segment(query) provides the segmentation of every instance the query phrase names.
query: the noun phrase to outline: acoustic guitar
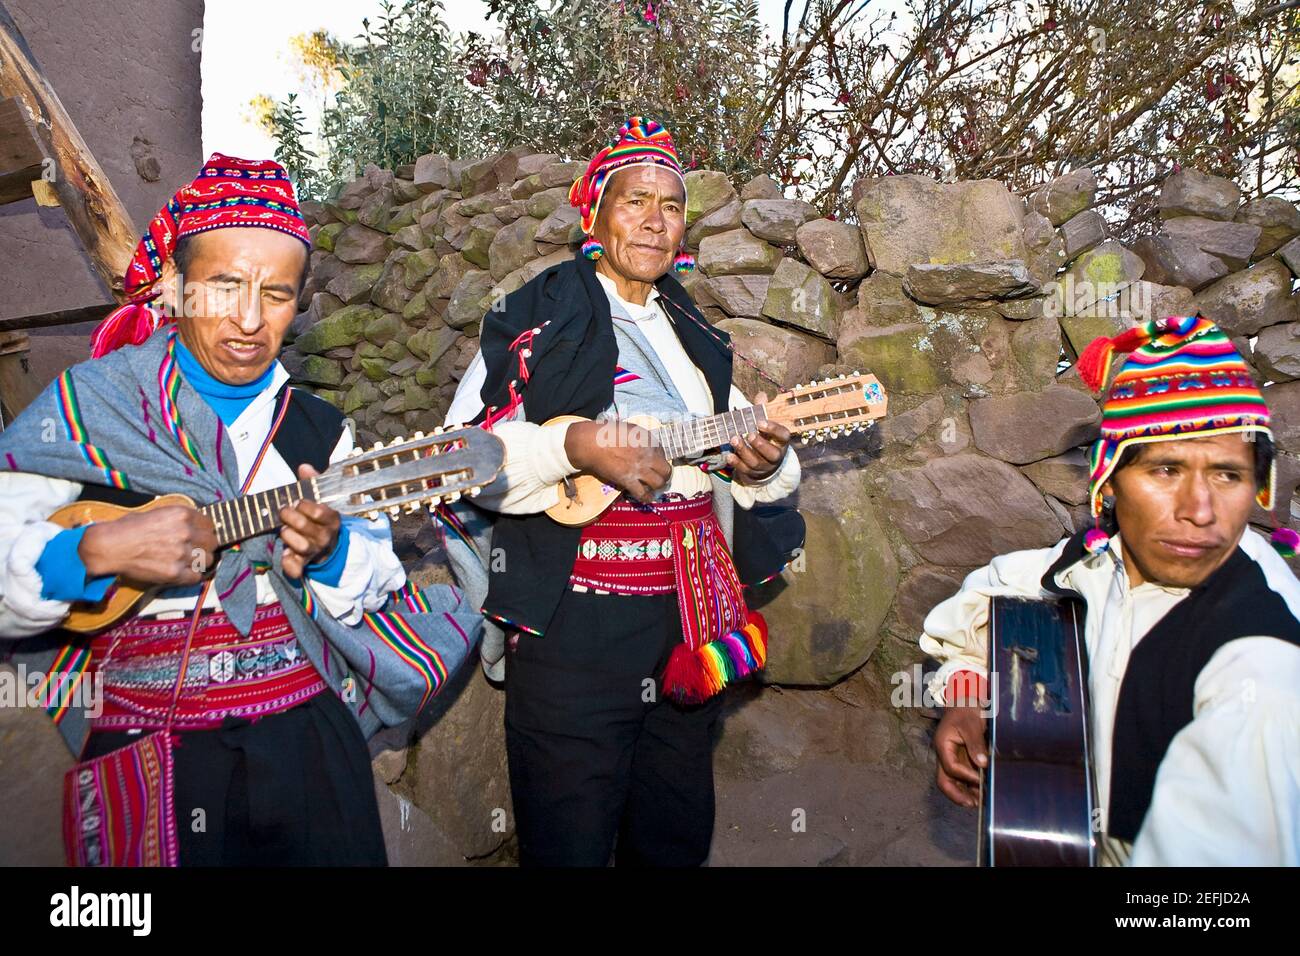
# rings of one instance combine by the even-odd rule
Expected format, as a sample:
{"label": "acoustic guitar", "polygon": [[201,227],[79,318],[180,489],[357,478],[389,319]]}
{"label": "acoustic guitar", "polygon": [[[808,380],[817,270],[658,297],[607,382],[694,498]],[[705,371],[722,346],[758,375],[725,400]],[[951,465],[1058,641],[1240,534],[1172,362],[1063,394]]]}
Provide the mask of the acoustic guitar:
{"label": "acoustic guitar", "polygon": [[[887,395],[874,375],[855,373],[819,382],[815,381],[780,394],[763,405],[749,406],[710,416],[701,416],[664,424],[649,416],[633,416],[626,420],[648,429],[651,446],[660,448],[669,462],[695,458],[726,443],[731,436],[757,432],[757,422],[765,420],[781,424],[807,444],[811,440],[823,441],[864,428],[887,413]],[[584,526],[597,520],[622,493],[621,489],[582,471],[560,483],[557,503],[545,512],[554,520],[566,526]],[[588,421],[578,416],[559,416],[546,421],[546,425]]]}
{"label": "acoustic guitar", "polygon": [[[430,436],[418,431],[411,440],[396,438],[386,446],[381,441],[368,451],[356,449],[349,456],[315,477],[263,491],[196,507],[212,520],[219,549],[280,527],[279,511],[305,500],[320,502],[343,515],[361,515],[372,518],[385,511],[394,516],[468,495],[474,496],[496,477],[504,461],[504,447],[499,438],[477,427],[437,429]],[[118,578],[100,602],[75,602],[63,627],[78,633],[90,633],[107,628],[129,614],[137,604],[160,589],[155,586]],[[47,520],[67,529],[172,505],[196,506],[193,500],[182,494],[167,494],[134,508],[93,501],[73,502],[58,509]]]}
{"label": "acoustic guitar", "polygon": [[1088,702],[1084,632],[1084,606],[1076,599],[1046,600],[998,596],[990,599],[989,632],[989,665],[992,714],[988,722],[989,764],[981,775],[977,861],[981,866],[1095,866],[1098,847],[1095,788],[1089,746]]}

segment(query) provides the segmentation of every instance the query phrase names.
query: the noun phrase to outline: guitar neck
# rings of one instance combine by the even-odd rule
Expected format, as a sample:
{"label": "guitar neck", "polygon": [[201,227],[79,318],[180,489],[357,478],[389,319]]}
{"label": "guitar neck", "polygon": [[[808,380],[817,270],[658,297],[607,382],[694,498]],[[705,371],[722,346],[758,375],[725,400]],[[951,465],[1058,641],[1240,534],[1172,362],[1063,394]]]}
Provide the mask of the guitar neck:
{"label": "guitar neck", "polygon": [[291,507],[304,500],[316,501],[318,497],[317,486],[312,478],[236,498],[225,499],[197,509],[212,519],[219,547],[225,547],[248,538],[276,530],[281,524],[279,514],[280,508]]}
{"label": "guitar neck", "polygon": [[697,456],[706,450],[726,444],[732,436],[747,434],[758,430],[758,422],[766,419],[765,406],[753,405],[706,417],[694,418],[662,425],[652,430],[652,439],[655,445],[663,450],[665,456],[669,461]]}

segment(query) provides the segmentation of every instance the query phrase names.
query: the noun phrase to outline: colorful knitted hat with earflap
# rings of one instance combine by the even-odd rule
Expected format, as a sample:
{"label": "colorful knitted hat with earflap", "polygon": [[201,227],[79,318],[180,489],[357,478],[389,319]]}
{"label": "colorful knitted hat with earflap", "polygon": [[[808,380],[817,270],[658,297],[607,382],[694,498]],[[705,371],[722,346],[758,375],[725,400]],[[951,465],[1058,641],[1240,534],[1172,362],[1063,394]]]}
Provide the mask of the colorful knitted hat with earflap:
{"label": "colorful knitted hat with earflap", "polygon": [[[1091,554],[1104,551],[1109,540],[1098,524],[1102,509],[1102,488],[1111,475],[1125,448],[1131,445],[1232,433],[1260,433],[1271,436],[1269,409],[1245,362],[1226,336],[1213,322],[1194,316],[1170,317],[1142,324],[1111,338],[1096,338],[1079,357],[1077,366],[1081,379],[1095,394],[1103,388],[1114,353],[1128,353],[1102,406],[1101,433],[1090,454],[1090,503],[1097,525],[1085,535],[1085,547]],[[1273,533],[1273,544],[1281,553],[1294,552],[1299,539],[1291,529],[1279,528]],[[1274,506],[1275,468],[1255,499],[1270,513]]]}
{"label": "colorful knitted hat with earflap", "polygon": [[91,358],[97,358],[125,345],[141,345],[163,322],[166,317],[148,304],[162,293],[155,288],[180,239],[223,227],[258,227],[274,229],[298,238],[311,249],[311,240],[287,173],[279,163],[267,160],[249,160],[213,153],[192,183],[182,187],[151,221],[128,266],[123,280],[128,302],[111,313],[95,328],[91,338]]}
{"label": "colorful knitted hat with earflap", "polygon": [[569,193],[570,204],[580,211],[582,231],[588,236],[592,233],[605,186],[612,172],[630,165],[645,164],[659,165],[672,171],[682,182],[685,193],[685,180],[672,138],[668,131],[656,121],[634,116],[625,122],[612,142],[593,156],[585,173],[574,182]]}

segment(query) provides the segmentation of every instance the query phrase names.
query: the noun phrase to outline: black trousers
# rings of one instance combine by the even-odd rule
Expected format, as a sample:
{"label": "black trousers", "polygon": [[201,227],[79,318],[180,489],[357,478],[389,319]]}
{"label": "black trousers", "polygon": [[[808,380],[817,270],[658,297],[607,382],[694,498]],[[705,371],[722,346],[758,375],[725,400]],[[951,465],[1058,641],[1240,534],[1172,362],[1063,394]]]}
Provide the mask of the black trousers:
{"label": "black trousers", "polygon": [[[174,804],[181,866],[385,866],[387,861],[368,749],[359,725],[336,695],[327,690],[292,709],[253,721],[228,717],[218,729],[178,733],[181,742],[174,748]],[[137,736],[114,732],[91,733],[82,759],[97,757],[133,742]]]}
{"label": "black trousers", "polygon": [[516,648],[507,654],[505,724],[508,761],[522,866],[607,866],[613,853],[617,865],[697,866],[707,860],[715,813],[711,742],[723,695],[687,709],[662,699],[658,678],[681,634],[676,595],[624,596],[567,591],[544,637],[521,634]]}

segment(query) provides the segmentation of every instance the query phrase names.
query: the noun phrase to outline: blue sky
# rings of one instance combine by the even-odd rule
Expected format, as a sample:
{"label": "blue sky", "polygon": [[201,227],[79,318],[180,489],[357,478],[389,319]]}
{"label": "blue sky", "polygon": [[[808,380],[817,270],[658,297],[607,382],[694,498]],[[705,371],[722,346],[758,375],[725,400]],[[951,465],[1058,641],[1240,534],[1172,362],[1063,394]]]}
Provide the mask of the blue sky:
{"label": "blue sky", "polygon": [[[272,156],[275,144],[266,134],[247,121],[249,101],[263,93],[279,101],[298,87],[298,77],[289,57],[289,37],[323,28],[338,38],[351,39],[360,31],[362,18],[378,14],[381,0],[206,0],[202,59],[203,87],[203,145],[205,154],[216,151],[245,156]],[[445,16],[453,29],[464,31],[487,29],[486,4],[480,0],[449,0]],[[779,32],[783,0],[759,0],[760,13],[774,34]]]}

